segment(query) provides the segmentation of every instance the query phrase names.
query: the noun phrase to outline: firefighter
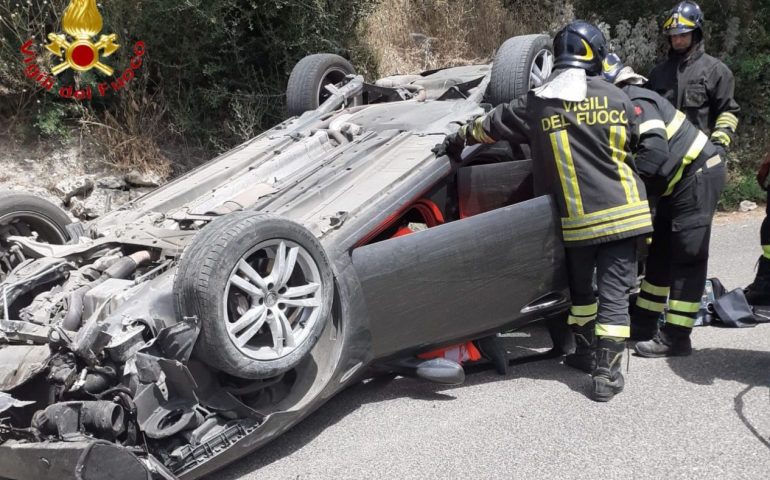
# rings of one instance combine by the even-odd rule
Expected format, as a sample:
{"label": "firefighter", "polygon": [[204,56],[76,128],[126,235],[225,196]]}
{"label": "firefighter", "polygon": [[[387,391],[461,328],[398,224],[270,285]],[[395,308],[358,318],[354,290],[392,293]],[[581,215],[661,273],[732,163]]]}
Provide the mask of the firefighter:
{"label": "firefighter", "polygon": [[667,35],[671,46],[668,58],[650,71],[648,87],[660,94],[668,100],[679,110],[683,112],[694,126],[708,135],[713,143],[726,152],[734,142],[738,121],[739,106],[734,99],[734,76],[728,67],[719,60],[705,53],[704,49],[703,28],[704,17],[697,3],[685,0],[674,7],[663,25],[663,33]]}
{"label": "firefighter", "polygon": [[[562,29],[554,38],[555,70],[545,84],[508,104],[499,105],[486,115],[475,119],[447,137],[438,153],[446,152],[454,162],[460,162],[463,146],[481,143],[489,144],[502,140],[515,144],[529,143],[534,161],[535,183],[542,185],[555,197],[561,217],[563,242],[566,248],[572,306],[567,320],[576,335],[577,351],[565,359],[566,364],[592,374],[590,397],[597,401],[608,401],[623,389],[624,380],[620,371],[622,355],[629,329],[628,301],[636,280],[637,237],[652,231],[652,225],[645,189],[635,170],[632,154],[634,110],[627,96],[602,78],[602,61],[608,51],[605,37],[593,24],[576,20]],[[597,273],[598,302],[593,290],[592,279],[595,268]]]}
{"label": "firefighter", "polygon": [[[726,165],[715,145],[668,101],[656,93],[642,87],[646,79],[621,63],[617,55],[609,54],[604,63],[604,78],[618,86],[631,98],[639,120],[639,143],[636,155],[637,168],[645,184],[651,204],[655,206],[654,231],[640,292],[632,313],[632,338],[643,340],[635,345],[636,352],[644,357],[679,356],[691,354],[690,334],[700,305],[706,276],[712,218],[726,180]],[[668,300],[664,327],[658,331],[658,320]]]}

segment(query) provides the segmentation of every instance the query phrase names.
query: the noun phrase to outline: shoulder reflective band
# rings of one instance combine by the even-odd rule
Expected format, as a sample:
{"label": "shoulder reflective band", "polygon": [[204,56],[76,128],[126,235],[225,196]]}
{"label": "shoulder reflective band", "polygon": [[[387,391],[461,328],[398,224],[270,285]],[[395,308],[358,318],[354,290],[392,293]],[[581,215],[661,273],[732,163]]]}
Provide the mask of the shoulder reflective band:
{"label": "shoulder reflective band", "polygon": [[662,120],[658,119],[649,120],[641,123],[639,129],[640,135],[649,132],[649,131],[659,129],[665,132],[666,130],[666,125]]}
{"label": "shoulder reflective band", "polygon": [[665,319],[666,323],[680,326],[688,328],[692,328],[694,325],[696,319],[689,317],[668,312]]}
{"label": "shoulder reflective band", "polygon": [[686,167],[693,162],[694,159],[697,158],[708,141],[706,135],[699,131],[697,138],[692,143],[690,148],[684,157],[676,173],[670,182],[667,189],[662,196],[667,196],[671,194],[675,186],[681,178]]}
{"label": "shoulder reflective band", "polygon": [[625,162],[627,155],[625,148],[626,144],[626,128],[621,126],[611,126],[609,136],[612,159],[616,163],[621,183],[622,184],[626,195],[626,199],[629,204],[639,202],[640,198],[635,178],[632,170]]}
{"label": "shoulder reflective band", "polygon": [[597,323],[595,333],[598,336],[605,337],[628,338],[630,335],[630,327],[621,325],[613,325],[601,324]]}
{"label": "shoulder reflective band", "polygon": [[666,126],[666,130],[667,136],[669,140],[672,138],[681,127],[684,122],[686,118],[685,114],[677,110],[675,115],[671,122]]}
{"label": "shoulder reflective band", "polygon": [[568,137],[566,129],[549,134],[551,141],[554,157],[559,174],[569,217],[579,216],[584,214],[583,206],[578,181]]}

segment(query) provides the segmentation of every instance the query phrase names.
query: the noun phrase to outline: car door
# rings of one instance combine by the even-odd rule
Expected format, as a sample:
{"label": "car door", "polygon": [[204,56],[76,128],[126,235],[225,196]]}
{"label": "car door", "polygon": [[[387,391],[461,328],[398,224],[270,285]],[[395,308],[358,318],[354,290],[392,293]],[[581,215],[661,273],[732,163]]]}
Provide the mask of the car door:
{"label": "car door", "polygon": [[567,289],[563,247],[557,227],[558,217],[553,200],[548,196],[541,196],[408,235],[357,248],[352,253],[352,262],[359,279],[367,308],[375,358],[394,355],[400,352],[467,339],[530,319],[540,307],[566,306]]}

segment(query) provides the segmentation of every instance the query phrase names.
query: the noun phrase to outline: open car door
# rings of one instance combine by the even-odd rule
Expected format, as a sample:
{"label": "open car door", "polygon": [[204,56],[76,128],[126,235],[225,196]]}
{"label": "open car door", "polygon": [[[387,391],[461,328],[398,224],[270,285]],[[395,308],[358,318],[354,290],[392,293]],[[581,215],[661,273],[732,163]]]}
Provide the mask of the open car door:
{"label": "open car door", "polygon": [[[360,247],[353,251],[352,260],[361,284],[368,311],[375,359],[476,337],[531,321],[547,311],[563,310],[568,304],[567,281],[563,247],[557,228],[558,216],[552,198],[541,196],[408,235]],[[490,192],[499,192],[499,186],[487,185]],[[475,194],[483,196],[484,186]],[[478,198],[477,204],[490,203]]]}

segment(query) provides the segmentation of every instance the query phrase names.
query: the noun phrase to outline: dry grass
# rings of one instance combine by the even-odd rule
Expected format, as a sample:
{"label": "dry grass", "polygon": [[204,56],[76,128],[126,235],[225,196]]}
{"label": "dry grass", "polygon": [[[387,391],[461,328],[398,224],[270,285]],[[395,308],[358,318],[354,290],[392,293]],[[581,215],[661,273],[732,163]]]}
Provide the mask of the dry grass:
{"label": "dry grass", "polygon": [[522,0],[506,2],[502,0],[478,0],[471,2],[464,0],[382,0],[364,23],[362,40],[373,54],[378,65],[380,74],[399,74],[414,73],[435,68],[476,63],[490,59],[500,44],[511,36],[534,33],[550,32],[563,21],[570,19],[574,11],[569,0],[540,1],[532,0]]}

